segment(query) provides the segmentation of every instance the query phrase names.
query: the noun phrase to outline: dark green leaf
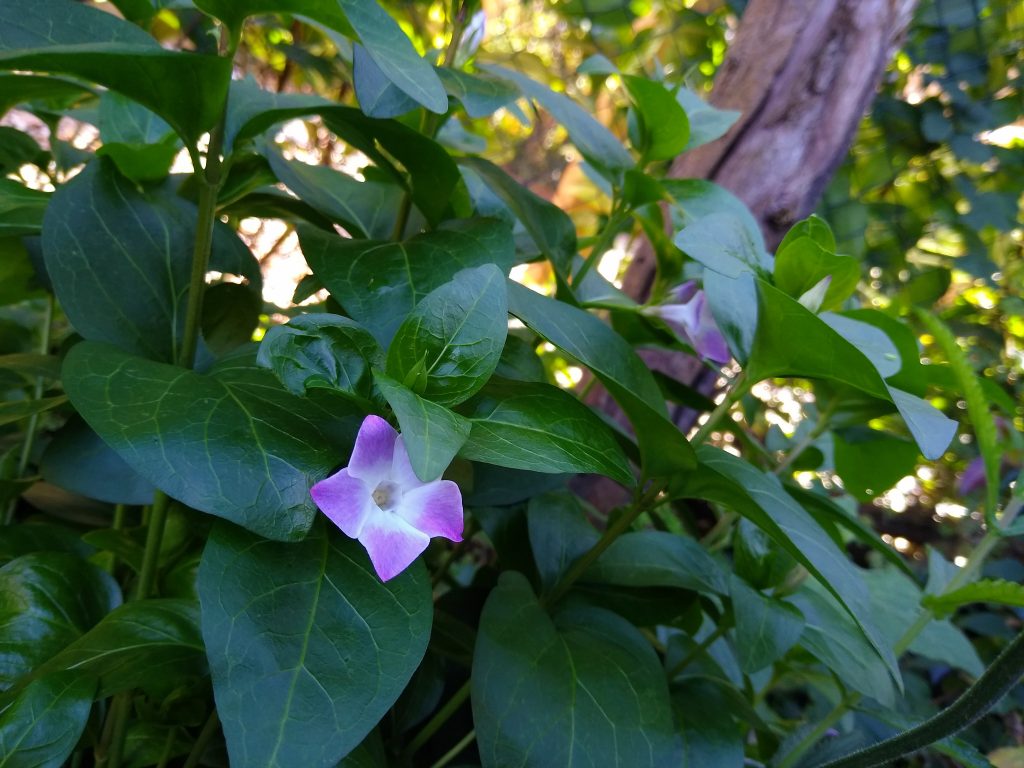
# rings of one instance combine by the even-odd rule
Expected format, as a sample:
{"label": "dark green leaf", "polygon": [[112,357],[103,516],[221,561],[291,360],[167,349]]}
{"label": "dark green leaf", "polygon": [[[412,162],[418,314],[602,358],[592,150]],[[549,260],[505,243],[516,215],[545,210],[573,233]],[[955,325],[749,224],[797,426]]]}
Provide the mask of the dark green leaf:
{"label": "dark green leaf", "polygon": [[841,314],[822,312],[819,316],[821,320],[852,345],[871,363],[884,380],[900,372],[901,358],[895,345],[886,333],[874,325],[856,320]]}
{"label": "dark green leaf", "polygon": [[668,418],[663,398],[650,372],[626,341],[596,317],[583,310],[546,298],[517,283],[508,282],[510,312],[541,336],[592,370],[628,415],[637,434],[643,459],[643,470],[648,477],[669,476],[678,471],[693,468],[695,461],[693,450],[682,434]]}
{"label": "dark green leaf", "polygon": [[772,597],[767,596],[753,589],[734,575],[729,582],[735,622],[735,636],[738,660],[744,673],[751,674],[767,667],[782,657],[800,638],[804,624],[803,616],[792,606]]}
{"label": "dark green leaf", "polygon": [[516,100],[518,93],[517,89],[501,80],[469,73],[460,70],[443,67],[436,70],[449,96],[457,98],[470,118],[482,118],[487,117]]}
{"label": "dark green leaf", "polygon": [[0,174],[6,175],[17,172],[22,165],[31,164],[37,164],[45,166],[47,155],[29,134],[9,126],[0,126]]}
{"label": "dark green leaf", "polygon": [[0,237],[14,237],[39,234],[42,229],[44,214],[51,197],[48,193],[28,188],[17,182],[7,179],[0,179]]}
{"label": "dark green leaf", "polygon": [[110,156],[123,175],[135,181],[148,181],[161,179],[166,176],[181,145],[169,124],[149,110],[119,93],[108,91],[100,97],[99,118],[100,136],[104,144],[96,154]]}
{"label": "dark green leaf", "polygon": [[357,746],[395,702],[423,657],[431,629],[432,605],[429,579],[420,563],[386,584],[377,579],[361,546],[320,524],[302,542],[293,545],[269,542],[222,523],[215,528],[205,550],[199,576],[203,631],[210,660],[218,711],[224,726],[232,766],[301,766],[329,768]]}
{"label": "dark green leaf", "polygon": [[679,764],[679,744],[674,731],[665,677],[653,649],[634,626],[607,610],[582,606],[567,606],[549,618],[521,574],[507,571],[489,597],[483,611],[473,661],[472,690],[473,715],[484,768],[512,765],[567,765],[582,764],[636,768]]}
{"label": "dark green leaf", "polygon": [[385,375],[375,372],[374,379],[385,398],[391,406],[398,421],[414,472],[424,482],[430,482],[441,477],[470,434],[471,422],[443,406],[420,397],[411,390]]}
{"label": "dark green leaf", "polygon": [[60,360],[56,356],[28,353],[17,353],[6,355],[0,355],[0,370],[14,372],[24,377],[29,381],[33,381],[38,377],[48,381],[58,380],[60,376]]}
{"label": "dark green leaf", "polygon": [[26,102],[37,102],[41,104],[58,108],[94,94],[90,88],[77,82],[61,78],[18,74],[0,74],[0,113],[5,113],[13,107]]}
{"label": "dark green leaf", "polygon": [[296,93],[279,93],[263,89],[251,75],[242,79],[232,81],[229,90],[224,133],[224,147],[226,152],[231,152],[236,144],[258,135],[278,122],[319,112],[323,108],[333,106],[332,102],[312,94]]}
{"label": "dark green leaf", "polygon": [[314,272],[351,317],[369,329],[382,345],[388,345],[403,320],[425,295],[449,281],[462,269],[495,263],[502,272],[507,272],[515,261],[510,229],[500,221],[486,219],[473,219],[415,237],[403,243],[347,240],[311,227],[300,226],[298,230],[304,256]]}
{"label": "dark green leaf", "polygon": [[412,387],[427,398],[443,405],[455,405],[468,399],[486,383],[496,368],[507,334],[508,315],[504,273],[492,263],[458,272],[451,281],[433,290],[420,301],[398,329],[388,349],[387,370],[389,375],[408,386],[420,378],[417,369],[423,368],[423,385]]}
{"label": "dark green leaf", "polygon": [[770,537],[747,518],[742,518],[734,530],[732,539],[733,551],[733,566],[736,574],[751,585],[760,590],[773,588],[783,583],[797,565],[796,560]]}
{"label": "dark green leaf", "polygon": [[214,125],[223,107],[231,72],[231,62],[228,58],[167,50],[138,27],[99,10],[71,0],[38,0],[29,6],[7,4],[0,11],[0,68],[70,74],[101,84],[130,98],[161,116],[190,144]]}
{"label": "dark green leaf", "polygon": [[834,461],[836,471],[842,480],[844,488],[859,500],[868,501],[874,497],[885,492],[903,477],[913,472],[918,458],[918,447],[911,441],[866,428],[853,429],[833,432]]}
{"label": "dark green leaf", "polygon": [[939,595],[930,595],[924,598],[924,605],[943,614],[952,612],[964,605],[980,602],[992,603],[1017,607],[1024,607],[1024,585],[999,579],[985,579]]}
{"label": "dark green leaf", "polygon": [[740,112],[732,110],[720,110],[704,101],[698,94],[684,87],[680,87],[676,92],[675,98],[685,111],[689,121],[690,135],[685,150],[691,150],[717,139],[724,135],[741,116]]}
{"label": "dark green leaf", "polygon": [[417,102],[406,94],[386,76],[363,46],[356,44],[353,49],[353,78],[356,95],[361,109],[368,116],[376,118],[387,118],[399,116],[411,111],[419,106]]}
{"label": "dark green leaf", "polygon": [[28,673],[90,629],[121,602],[120,590],[113,579],[95,566],[70,553],[49,551],[27,554],[10,561],[0,569],[0,624],[3,628],[3,639],[0,643],[0,689],[6,690],[20,677]]}
{"label": "dark green leaf", "polygon": [[771,259],[746,224],[743,219],[732,213],[717,212],[699,218],[688,224],[674,238],[675,245],[690,257],[708,268],[733,279],[747,272],[757,273],[772,271]]}
{"label": "dark green leaf", "polygon": [[586,582],[634,587],[670,587],[720,595],[728,594],[729,588],[725,571],[698,542],[687,536],[658,531],[638,531],[620,535],[586,572],[583,578]]}
{"label": "dark green leaf", "polygon": [[626,75],[621,78],[636,108],[639,119],[642,142],[639,148],[645,161],[658,161],[672,159],[686,148],[690,139],[690,128],[687,114],[664,84],[643,77]]}
{"label": "dark green leaf", "polygon": [[707,678],[691,677],[673,686],[672,697],[673,708],[681,725],[680,729],[683,745],[683,768],[704,768],[734,766],[741,766],[744,761],[743,734],[741,729],[727,713],[726,706],[730,703],[719,685]]}
{"label": "dark green leaf", "polygon": [[854,291],[860,278],[860,263],[855,257],[836,254],[828,251],[810,237],[802,236],[792,240],[777,250],[773,277],[776,286],[794,298],[799,298],[827,276],[831,279],[820,307],[821,311],[838,309]]}
{"label": "dark green leaf", "polygon": [[594,412],[571,394],[549,384],[493,381],[467,405],[466,411],[472,422],[472,431],[460,454],[466,458],[513,468],[552,473],[592,473],[603,474],[629,486],[635,482],[627,460],[612,431]]}
{"label": "dark green leaf", "polygon": [[83,559],[93,553],[92,548],[84,544],[77,533],[70,528],[48,523],[28,522],[0,527],[0,564],[4,564],[23,555],[39,552],[56,552],[76,554]]}
{"label": "dark green leaf", "polygon": [[530,499],[527,510],[527,520],[530,542],[536,566],[545,590],[554,587],[572,564],[600,540],[599,532],[586,520],[586,513],[576,497],[567,491],[554,491],[535,496]]}
{"label": "dark green leaf", "polygon": [[261,294],[247,286],[231,282],[224,282],[209,287],[204,294],[201,321],[202,338],[211,351],[216,355],[222,355],[252,341],[253,334],[259,324],[260,315],[263,309],[263,302]]}
{"label": "dark green leaf", "polygon": [[137,358],[104,345],[84,341],[69,351],[64,364],[64,383],[73,403],[89,424],[135,471],[174,498],[204,512],[224,517],[270,538],[286,540],[303,537],[317,511],[307,491],[313,483],[325,477],[343,454],[325,435],[324,429],[330,417],[309,400],[299,399],[281,389],[269,371],[233,367],[208,376]]}
{"label": "dark green leaf", "polygon": [[746,205],[737,197],[726,189],[710,181],[699,179],[661,179],[661,185],[675,202],[671,209],[672,219],[676,229],[681,229],[714,214],[725,213],[731,215],[735,220],[729,226],[739,226],[754,244],[754,249],[759,256],[759,263],[764,265],[767,256],[763,237],[758,223]]}
{"label": "dark green leaf", "polygon": [[0,403],[0,426],[18,421],[34,414],[41,413],[61,405],[68,401],[66,396],[47,397],[36,400],[20,400]]}
{"label": "dark green leaf", "polygon": [[60,768],[71,755],[88,721],[96,685],[95,679],[78,671],[54,674],[29,684],[11,704],[0,712],[0,764],[6,768]]}

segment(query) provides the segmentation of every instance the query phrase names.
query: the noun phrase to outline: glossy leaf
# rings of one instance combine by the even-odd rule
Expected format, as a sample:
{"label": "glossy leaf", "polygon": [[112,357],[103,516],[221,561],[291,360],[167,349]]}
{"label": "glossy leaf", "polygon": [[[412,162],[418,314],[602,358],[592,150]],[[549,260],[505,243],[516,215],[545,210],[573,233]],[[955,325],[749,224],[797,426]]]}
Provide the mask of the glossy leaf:
{"label": "glossy leaf", "polygon": [[771,665],[780,658],[799,641],[804,625],[804,619],[798,610],[776,598],[767,596],[752,588],[734,575],[729,582],[735,621],[735,636],[738,660],[744,673],[751,674]]}
{"label": "glossy leaf", "polygon": [[829,252],[809,237],[803,236],[792,240],[777,250],[773,275],[775,284],[782,291],[797,299],[826,277],[831,278],[820,309],[825,310],[838,309],[855,290],[860,277],[860,264],[856,258]]}
{"label": "glossy leaf", "polygon": [[687,147],[690,139],[690,127],[687,114],[664,84],[637,76],[623,76],[622,80],[637,110],[640,134],[643,138],[639,148],[645,161],[657,161],[673,159]]}
{"label": "glossy leaf", "polygon": [[387,118],[400,116],[418,107],[418,103],[404,92],[388,78],[363,46],[357,44],[353,48],[353,78],[356,95],[361,110],[368,116],[376,118]]}
{"label": "glossy leaf", "polygon": [[542,585],[547,589],[554,587],[576,560],[598,542],[600,534],[586,519],[586,514],[577,497],[566,491],[553,491],[537,495],[530,499],[527,509],[527,522],[530,544]]}
{"label": "glossy leaf", "polygon": [[472,424],[472,431],[460,454],[466,458],[513,468],[549,473],[576,472],[604,474],[628,486],[635,482],[627,460],[612,431],[593,411],[572,395],[554,386],[542,383],[499,382],[493,380],[465,407]]}
{"label": "glossy leaf", "polygon": [[683,744],[683,767],[688,768],[700,768],[707,766],[740,766],[744,760],[744,741],[741,729],[733,720],[724,708],[726,703],[721,686],[709,678],[691,677],[673,686],[672,697],[673,708],[681,726],[680,731]]}
{"label": "glossy leaf", "polygon": [[722,137],[741,116],[740,112],[733,110],[721,110],[709,104],[694,92],[684,87],[680,87],[676,92],[675,98],[685,111],[688,118],[690,131],[689,140],[685,149],[691,150]]}
{"label": "glossy leaf", "polygon": [[309,528],[316,510],[307,492],[311,484],[325,477],[344,453],[323,432],[332,419],[309,400],[301,400],[281,389],[270,372],[246,367],[230,369],[208,376],[137,358],[105,345],[85,341],[75,346],[65,358],[63,380],[73,403],[86,421],[135,471],[162,490],[198,510],[229,519],[272,539],[300,539]]}
{"label": "glossy leaf", "polygon": [[7,4],[0,9],[0,68],[70,74],[101,84],[130,98],[161,116],[188,142],[194,142],[215,123],[225,102],[232,63],[227,58],[166,50],[153,38],[140,29],[109,14],[71,0],[38,0],[30,5]]}
{"label": "glossy leaf", "polygon": [[519,284],[509,282],[508,287],[510,312],[541,336],[592,370],[628,415],[637,435],[643,460],[643,471],[649,477],[666,476],[693,468],[695,461],[693,449],[677,427],[668,419],[663,397],[651,373],[624,339],[597,318],[583,310],[544,297]]}
{"label": "glossy leaf", "polygon": [[314,272],[351,317],[363,325],[386,347],[403,320],[427,294],[449,281],[462,269],[495,263],[502,272],[507,272],[515,261],[510,229],[498,220],[474,219],[418,236],[402,243],[347,240],[311,227],[300,226],[298,230],[303,253]]}
{"label": "glossy leaf", "polygon": [[292,544],[269,542],[226,524],[219,524],[207,544],[199,574],[203,632],[211,665],[215,694],[232,766],[302,766],[330,768],[359,744],[396,700],[423,657],[431,629],[432,605],[428,578],[420,563],[386,584],[377,579],[361,546],[319,523],[303,542]]}
{"label": "glossy leaf", "polygon": [[496,368],[507,333],[507,303],[504,273],[492,264],[459,271],[450,281],[432,291],[419,301],[397,330],[388,350],[387,374],[440,405],[455,405],[468,399],[484,385]]}
{"label": "glossy leaf", "polygon": [[753,272],[757,274],[771,271],[772,266],[771,257],[766,254],[757,239],[742,219],[731,213],[718,212],[699,218],[688,224],[674,238],[675,245],[690,257],[710,269],[734,279],[744,273]]}
{"label": "glossy leaf", "polygon": [[232,81],[230,85],[225,119],[224,138],[224,151],[231,152],[235,145],[260,134],[278,122],[315,113],[326,107],[334,106],[332,102],[312,94],[298,93],[279,93],[261,88],[255,78],[248,76],[241,79]]}
{"label": "glossy leaf", "polygon": [[120,603],[121,597],[117,584],[109,575],[93,565],[70,553],[49,551],[27,554],[10,561],[0,569],[0,626],[4,627],[0,648],[0,689],[6,690],[21,676],[28,673],[89,630]]}
{"label": "glossy leaf", "polygon": [[54,674],[29,684],[9,706],[0,711],[0,764],[6,768],[60,768],[70,756],[86,726],[92,706],[96,681],[89,676],[76,671]]}
{"label": "glossy leaf", "polygon": [[918,460],[918,450],[916,445],[910,441],[873,430],[863,428],[833,432],[834,459],[836,471],[842,480],[844,488],[859,500],[869,500],[889,489],[905,476],[912,473]]}
{"label": "glossy leaf", "polygon": [[538,764],[562,765],[587,764],[636,768],[678,764],[680,747],[673,726],[666,682],[659,662],[649,644],[634,626],[606,609],[569,605],[549,618],[521,574],[506,571],[485,604],[473,659],[472,690],[473,714],[483,767]]}
{"label": "glossy leaf", "polygon": [[516,88],[499,79],[466,72],[456,69],[443,67],[436,70],[449,96],[457,99],[469,117],[474,118],[488,117],[499,109],[515,101],[519,96]]}
{"label": "glossy leaf", "polygon": [[718,595],[728,594],[729,588],[725,570],[696,540],[686,536],[659,531],[638,531],[627,533],[616,539],[583,576],[583,580],[593,583],[633,587],[671,587]]}
{"label": "glossy leaf", "polygon": [[94,95],[89,87],[76,81],[63,78],[21,74],[10,74],[2,73],[0,77],[0,112],[5,113],[13,107],[25,103],[37,103],[41,105],[54,107],[67,106],[79,100]]}
{"label": "glossy leaf", "polygon": [[443,406],[421,397],[396,381],[375,371],[374,380],[395,413],[414,471],[421,481],[430,482],[441,477],[470,434],[471,424],[469,420]]}

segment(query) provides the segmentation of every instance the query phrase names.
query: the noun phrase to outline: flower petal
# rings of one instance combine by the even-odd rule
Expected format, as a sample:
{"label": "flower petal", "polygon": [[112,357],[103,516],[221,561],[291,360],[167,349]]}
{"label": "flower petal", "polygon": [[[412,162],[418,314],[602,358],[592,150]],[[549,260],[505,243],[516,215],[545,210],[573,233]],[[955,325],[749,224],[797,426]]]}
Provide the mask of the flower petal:
{"label": "flower petal", "polygon": [[310,494],[317,505],[346,535],[352,538],[358,538],[368,515],[374,507],[371,502],[371,491],[362,479],[351,476],[347,467],[331,476],[315,484],[310,490]]}
{"label": "flower petal", "polygon": [[396,512],[408,523],[428,536],[441,536],[457,542],[462,540],[464,522],[462,500],[460,490],[454,482],[446,480],[438,480],[406,491]]}
{"label": "flower petal", "polygon": [[429,537],[409,524],[398,515],[393,513],[376,513],[368,516],[362,529],[359,539],[367,551],[375,570],[382,581],[387,581],[405,570],[426,548],[429,543]]}
{"label": "flower petal", "polygon": [[698,327],[692,335],[694,342],[693,346],[700,355],[715,362],[724,364],[730,360],[731,356],[727,343],[716,324],[709,304],[702,293]]}
{"label": "flower petal", "polygon": [[364,420],[359,430],[347,469],[351,475],[364,481],[371,491],[382,481],[389,478],[393,461],[393,456],[398,433],[383,419],[374,415],[369,415]]}

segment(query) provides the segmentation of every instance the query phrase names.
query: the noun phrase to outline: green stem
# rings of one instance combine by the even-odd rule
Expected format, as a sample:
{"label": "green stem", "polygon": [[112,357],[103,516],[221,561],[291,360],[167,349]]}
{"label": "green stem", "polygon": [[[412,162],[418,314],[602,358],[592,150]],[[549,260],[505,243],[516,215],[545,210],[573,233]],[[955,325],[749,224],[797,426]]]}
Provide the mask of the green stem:
{"label": "green stem", "polygon": [[469,696],[471,691],[471,681],[467,680],[434,716],[416,735],[408,745],[403,752],[405,757],[410,758],[424,745],[463,704]]}
{"label": "green stem", "polygon": [[451,749],[431,766],[431,768],[443,768],[453,760],[467,747],[476,739],[475,729],[468,733]]}
{"label": "green stem", "polygon": [[131,691],[125,691],[115,695],[109,716],[112,720],[110,731],[109,751],[106,768],[119,768],[122,761],[128,716],[131,709]]}
{"label": "green stem", "polygon": [[196,768],[199,764],[199,762],[220,727],[219,717],[215,707],[193,745],[182,768]]}
{"label": "green stem", "polygon": [[155,495],[148,527],[143,559],[133,599],[138,600],[147,598],[155,585],[159,561],[160,549],[168,512],[172,500],[164,493],[158,490]]}
{"label": "green stem", "polygon": [[613,206],[612,212],[605,226],[597,237],[587,256],[571,281],[574,286],[580,285],[585,277],[610,247],[623,224],[628,220],[628,216],[624,210],[617,210],[617,206]]}
{"label": "green stem", "polygon": [[791,449],[773,471],[775,475],[780,475],[787,469],[829,428],[831,417],[839,400],[835,398],[820,414],[816,425],[798,444]]}
{"label": "green stem", "polygon": [[745,372],[741,371],[731,382],[727,393],[722,401],[709,416],[706,422],[700,428],[691,441],[695,445],[702,444],[714,430],[720,420],[731,410],[732,406],[744,396],[751,386],[746,379]]}
{"label": "green stem", "polygon": [[670,681],[697,658],[703,654],[718,640],[725,635],[726,630],[724,626],[720,625],[689,652],[682,660],[672,667],[668,676]]}

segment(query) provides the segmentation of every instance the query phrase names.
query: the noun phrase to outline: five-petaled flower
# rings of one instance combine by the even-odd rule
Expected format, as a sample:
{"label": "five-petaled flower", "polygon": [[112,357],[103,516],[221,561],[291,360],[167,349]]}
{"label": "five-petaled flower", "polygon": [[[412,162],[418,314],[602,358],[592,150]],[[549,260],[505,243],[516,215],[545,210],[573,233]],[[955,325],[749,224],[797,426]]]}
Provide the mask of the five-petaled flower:
{"label": "five-petaled flower", "polygon": [[649,307],[644,310],[645,314],[661,317],[678,336],[691,345],[698,355],[718,363],[727,363],[731,357],[725,340],[716,324],[704,291],[697,288],[696,282],[691,280],[673,289],[670,300],[664,304]]}
{"label": "five-petaled flower", "polygon": [[370,414],[363,422],[358,433],[348,466],[311,487],[311,496],[323,512],[347,535],[358,540],[364,546],[379,577],[385,582],[403,571],[426,549],[431,537],[441,536],[456,542],[461,541],[464,526],[461,494],[455,482],[437,479],[424,483],[414,474],[403,439],[384,419]]}

